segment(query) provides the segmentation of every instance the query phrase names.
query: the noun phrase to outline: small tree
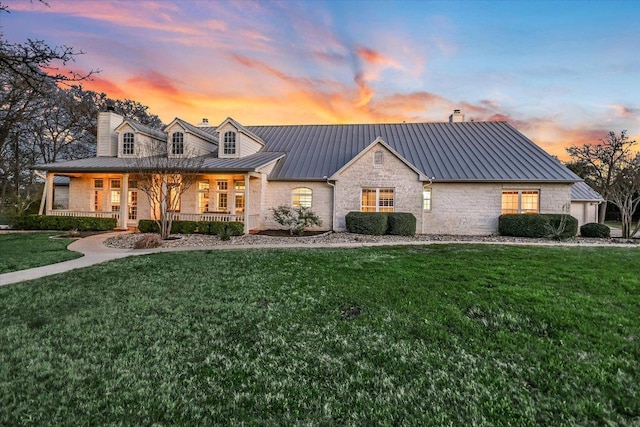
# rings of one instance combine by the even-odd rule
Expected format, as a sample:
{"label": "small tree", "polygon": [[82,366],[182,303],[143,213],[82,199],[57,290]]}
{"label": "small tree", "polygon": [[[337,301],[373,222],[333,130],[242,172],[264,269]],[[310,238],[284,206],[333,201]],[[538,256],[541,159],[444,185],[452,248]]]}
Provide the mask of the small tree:
{"label": "small tree", "polygon": [[180,201],[182,196],[196,181],[204,159],[185,149],[185,154],[169,156],[167,152],[167,144],[157,144],[152,147],[146,147],[146,152],[131,160],[131,169],[135,170],[134,177],[137,181],[138,188],[146,194],[162,239],[167,239],[171,232],[171,227],[175,214],[180,208]]}
{"label": "small tree", "polygon": [[275,221],[279,224],[288,228],[290,235],[302,235],[305,229],[314,225],[321,225],[322,222],[318,216],[308,207],[301,206],[297,207],[291,207],[284,204],[273,209],[273,216]]}

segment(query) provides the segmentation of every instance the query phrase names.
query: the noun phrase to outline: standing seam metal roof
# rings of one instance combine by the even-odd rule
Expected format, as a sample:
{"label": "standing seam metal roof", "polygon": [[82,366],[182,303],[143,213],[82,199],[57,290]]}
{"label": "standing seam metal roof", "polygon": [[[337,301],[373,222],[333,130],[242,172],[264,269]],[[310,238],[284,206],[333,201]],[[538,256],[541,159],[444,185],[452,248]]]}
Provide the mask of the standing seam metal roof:
{"label": "standing seam metal roof", "polygon": [[379,136],[427,177],[435,177],[435,181],[540,181],[575,182],[581,179],[506,122],[464,122],[460,123],[409,123],[387,124],[319,125],[247,126],[249,130],[267,142],[262,151],[275,151],[287,153],[270,175],[271,180],[315,180],[332,175],[372,142]]}

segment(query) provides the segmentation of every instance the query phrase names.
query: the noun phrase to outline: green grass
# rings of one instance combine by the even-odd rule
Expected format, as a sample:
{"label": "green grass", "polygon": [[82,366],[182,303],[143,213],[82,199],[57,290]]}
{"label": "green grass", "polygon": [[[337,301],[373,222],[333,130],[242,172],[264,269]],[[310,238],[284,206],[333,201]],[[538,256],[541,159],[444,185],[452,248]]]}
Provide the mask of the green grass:
{"label": "green grass", "polygon": [[61,233],[10,233],[8,234],[0,234],[0,251],[2,254],[0,257],[0,273],[5,273],[52,264],[77,258],[83,255],[77,252],[69,251],[65,248],[74,240],[70,239],[50,239],[49,237]]}
{"label": "green grass", "polygon": [[125,259],[0,289],[0,425],[427,425],[564,426],[640,425],[640,252],[634,248],[515,247],[470,245],[419,246],[351,249],[216,251],[166,253]]}

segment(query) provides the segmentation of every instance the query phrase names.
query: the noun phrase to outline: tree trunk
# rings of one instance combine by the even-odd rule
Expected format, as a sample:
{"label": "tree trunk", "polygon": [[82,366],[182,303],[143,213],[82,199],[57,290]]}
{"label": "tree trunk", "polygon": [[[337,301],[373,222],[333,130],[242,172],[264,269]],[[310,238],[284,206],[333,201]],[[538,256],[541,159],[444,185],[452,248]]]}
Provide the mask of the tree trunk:
{"label": "tree trunk", "polygon": [[607,202],[605,199],[599,206],[598,217],[598,221],[600,224],[604,224],[605,220],[607,206]]}

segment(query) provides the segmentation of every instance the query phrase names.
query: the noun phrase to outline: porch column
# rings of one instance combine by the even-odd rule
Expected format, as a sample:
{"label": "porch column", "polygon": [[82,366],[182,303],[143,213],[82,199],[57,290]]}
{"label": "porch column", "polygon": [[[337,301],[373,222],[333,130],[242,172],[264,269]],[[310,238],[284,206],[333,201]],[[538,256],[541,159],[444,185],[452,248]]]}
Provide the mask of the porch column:
{"label": "porch column", "polygon": [[53,207],[54,182],[54,173],[47,172],[46,177],[46,206],[45,215],[49,214]]}
{"label": "porch column", "polygon": [[250,204],[249,193],[249,185],[250,177],[248,172],[244,178],[245,183],[244,198],[244,233],[245,235],[249,234],[249,208]]}
{"label": "porch column", "polygon": [[127,229],[128,215],[128,182],[129,174],[125,172],[122,176],[121,189],[120,212],[120,216],[119,227],[123,229]]}

